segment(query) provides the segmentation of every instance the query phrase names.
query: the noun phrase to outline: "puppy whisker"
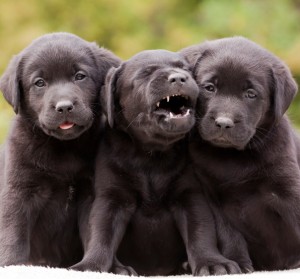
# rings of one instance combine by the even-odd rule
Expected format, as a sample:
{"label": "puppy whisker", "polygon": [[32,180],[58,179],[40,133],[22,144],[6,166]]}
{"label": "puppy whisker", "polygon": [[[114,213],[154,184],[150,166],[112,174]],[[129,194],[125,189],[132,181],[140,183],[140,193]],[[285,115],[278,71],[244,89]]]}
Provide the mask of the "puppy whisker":
{"label": "puppy whisker", "polygon": [[[139,117],[139,115],[137,115],[128,125],[126,128],[126,131]],[[140,123],[140,122],[141,121],[137,122]]]}

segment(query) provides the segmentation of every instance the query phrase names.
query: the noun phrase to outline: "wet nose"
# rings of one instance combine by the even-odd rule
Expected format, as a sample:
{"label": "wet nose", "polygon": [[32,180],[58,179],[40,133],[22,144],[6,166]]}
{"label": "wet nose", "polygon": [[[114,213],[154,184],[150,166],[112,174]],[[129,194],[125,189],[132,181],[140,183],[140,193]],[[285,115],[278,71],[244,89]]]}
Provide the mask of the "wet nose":
{"label": "wet nose", "polygon": [[183,73],[173,73],[168,77],[168,81],[172,84],[176,84],[174,83],[180,84],[184,84],[186,82],[187,78]]}
{"label": "wet nose", "polygon": [[234,127],[234,123],[232,119],[231,118],[222,116],[223,117],[217,117],[215,120],[215,125],[220,128],[223,129],[228,129]]}
{"label": "wet nose", "polygon": [[56,104],[55,109],[57,112],[62,113],[71,112],[74,108],[74,106],[72,102],[67,100],[63,101],[60,101]]}

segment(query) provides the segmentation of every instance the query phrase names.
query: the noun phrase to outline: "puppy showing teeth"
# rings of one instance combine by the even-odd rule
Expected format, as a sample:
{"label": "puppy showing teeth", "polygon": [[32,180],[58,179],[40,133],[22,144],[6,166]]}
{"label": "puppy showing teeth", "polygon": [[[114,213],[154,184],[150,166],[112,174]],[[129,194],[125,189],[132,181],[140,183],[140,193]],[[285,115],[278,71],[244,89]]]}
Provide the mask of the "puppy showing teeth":
{"label": "puppy showing teeth", "polygon": [[[240,271],[236,264],[220,255],[217,248],[214,219],[196,182],[183,187],[176,183],[187,165],[186,150],[186,136],[195,123],[194,114],[198,92],[198,88],[189,71],[185,60],[175,53],[162,50],[141,52],[107,75],[104,100],[107,119],[111,128],[107,129],[104,140],[100,143],[96,165],[95,198],[90,215],[90,231],[86,240],[84,260],[72,267],[78,270],[90,270],[135,275],[174,275],[188,272],[182,269],[183,263],[187,261],[194,275],[217,274],[236,273]],[[164,96],[175,91],[188,98]],[[181,106],[188,111],[180,111]]]}

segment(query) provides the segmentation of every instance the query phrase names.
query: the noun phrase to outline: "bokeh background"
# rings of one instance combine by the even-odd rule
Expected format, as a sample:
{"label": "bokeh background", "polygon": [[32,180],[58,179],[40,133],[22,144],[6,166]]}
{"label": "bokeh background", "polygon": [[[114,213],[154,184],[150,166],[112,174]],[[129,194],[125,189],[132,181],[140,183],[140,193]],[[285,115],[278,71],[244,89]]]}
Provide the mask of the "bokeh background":
{"label": "bokeh background", "polygon": [[[127,59],[141,50],[163,48],[175,51],[192,44],[198,43],[208,39],[213,39],[237,35],[241,35],[253,40],[272,51],[288,64],[292,71],[295,78],[300,82],[300,0],[25,0],[0,0],[0,74],[2,74],[12,56],[20,51],[30,43],[35,38],[48,32],[65,31],[74,33],[89,41],[95,41],[100,45],[110,49],[123,59]],[[3,142],[13,115],[13,110],[5,102],[1,93],[0,102],[0,142]],[[288,112],[295,126],[300,128],[300,93]]]}

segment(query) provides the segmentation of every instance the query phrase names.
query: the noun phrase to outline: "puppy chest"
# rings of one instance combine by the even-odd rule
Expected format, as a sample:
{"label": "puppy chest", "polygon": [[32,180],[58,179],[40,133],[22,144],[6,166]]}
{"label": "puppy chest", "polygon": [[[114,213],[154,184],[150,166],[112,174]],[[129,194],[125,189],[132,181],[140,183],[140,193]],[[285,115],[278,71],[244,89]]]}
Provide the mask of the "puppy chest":
{"label": "puppy chest", "polygon": [[157,220],[164,219],[168,219],[170,214],[168,201],[164,200],[166,199],[161,199],[157,197],[154,197],[150,200],[143,200],[138,202],[138,207],[136,212],[137,216],[135,217],[139,218],[139,216],[143,216],[143,218],[148,219],[159,219]]}
{"label": "puppy chest", "polygon": [[173,227],[174,223],[170,209],[171,197],[168,193],[166,185],[168,183],[165,181],[158,181],[154,175],[151,179],[144,177],[145,178],[140,184],[140,190],[136,200],[136,210],[132,218],[132,223],[133,227],[138,228],[148,228],[147,231],[150,232],[155,232],[156,230],[160,230],[161,226],[165,225],[169,227]]}
{"label": "puppy chest", "polygon": [[170,213],[166,211],[156,211],[156,214],[148,215],[147,216],[143,210],[138,210],[133,216],[128,226],[118,252],[118,256],[129,265],[141,270],[143,274],[147,274],[148,269],[156,270],[162,268],[171,271],[179,264],[177,261],[184,261],[185,257],[185,249],[180,234]]}
{"label": "puppy chest", "polygon": [[45,214],[52,214],[51,212],[57,211],[60,214],[64,215],[77,206],[78,202],[84,199],[88,196],[92,194],[92,181],[90,176],[85,173],[81,173],[76,176],[74,175],[70,175],[50,174],[40,173],[39,175],[35,175],[29,180],[23,182],[27,184],[26,192],[28,197],[28,202],[34,206],[38,210],[45,211]]}
{"label": "puppy chest", "polygon": [[89,162],[85,162],[83,159],[75,157],[76,156],[63,156],[61,157],[57,157],[52,159],[54,160],[48,162],[47,166],[44,167],[44,169],[40,168],[42,170],[43,170],[48,173],[50,172],[55,177],[62,179],[70,179],[71,177],[75,177],[79,175],[79,173],[81,173],[85,171],[87,171],[87,167],[89,164]]}
{"label": "puppy chest", "polygon": [[62,185],[58,184],[54,185],[49,185],[45,184],[36,188],[31,190],[28,194],[29,199],[28,202],[40,212],[43,213],[52,215],[56,212],[61,215],[68,215],[70,210],[72,210],[75,208],[78,201],[79,189],[74,185],[70,184]]}

